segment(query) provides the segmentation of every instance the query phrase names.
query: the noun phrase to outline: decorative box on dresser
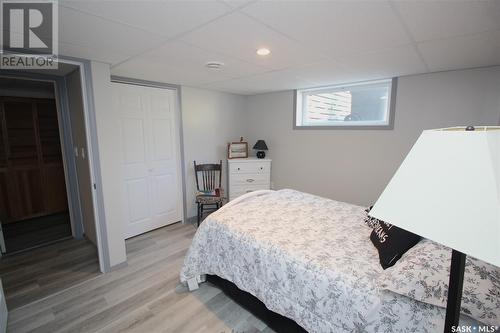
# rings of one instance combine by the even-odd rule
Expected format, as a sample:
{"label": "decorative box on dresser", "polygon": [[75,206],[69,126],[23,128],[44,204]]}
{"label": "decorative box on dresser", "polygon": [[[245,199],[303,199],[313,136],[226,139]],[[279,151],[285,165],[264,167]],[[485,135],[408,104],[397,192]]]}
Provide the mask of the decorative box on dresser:
{"label": "decorative box on dresser", "polygon": [[243,158],[245,159],[228,159],[229,201],[230,201],[243,194],[258,190],[267,189],[271,189],[271,159]]}

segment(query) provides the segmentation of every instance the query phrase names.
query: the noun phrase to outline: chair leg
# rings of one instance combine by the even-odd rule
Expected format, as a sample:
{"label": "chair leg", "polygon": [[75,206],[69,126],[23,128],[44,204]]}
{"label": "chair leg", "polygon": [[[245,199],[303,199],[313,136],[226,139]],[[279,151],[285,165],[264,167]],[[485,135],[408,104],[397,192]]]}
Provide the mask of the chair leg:
{"label": "chair leg", "polygon": [[203,220],[204,206],[203,204],[202,204],[200,204],[200,224]]}
{"label": "chair leg", "polygon": [[197,226],[201,225],[200,224],[200,203],[197,203]]}

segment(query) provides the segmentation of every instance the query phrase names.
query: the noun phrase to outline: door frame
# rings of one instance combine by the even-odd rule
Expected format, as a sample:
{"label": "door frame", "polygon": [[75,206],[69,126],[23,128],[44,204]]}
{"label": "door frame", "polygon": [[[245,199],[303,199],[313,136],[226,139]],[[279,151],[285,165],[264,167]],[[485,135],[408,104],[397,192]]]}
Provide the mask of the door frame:
{"label": "door frame", "polygon": [[182,211],[181,212],[181,222],[186,223],[187,216],[186,193],[186,181],[185,166],[184,149],[183,134],[182,117],[181,94],[181,86],[173,84],[144,80],[126,77],[111,75],[111,82],[157,88],[176,91],[176,102],[177,124],[178,127],[179,157],[178,165],[180,174],[181,188]]}
{"label": "door frame", "polygon": [[[94,102],[90,61],[82,59],[67,57],[59,57],[58,62],[75,66],[79,69],[81,84],[87,146],[87,155],[90,168],[90,175],[93,186],[92,196],[96,230],[98,258],[101,272],[105,273],[111,270],[107,232],[105,220],[103,195],[101,177]],[[0,77],[17,78],[38,81],[46,81],[54,83],[55,95],[58,111],[59,128],[60,132],[69,208],[72,222],[72,233],[75,238],[81,238],[83,234],[82,214],[79,196],[76,165],[73,155],[73,146],[66,81],[66,77],[69,73],[63,76],[52,74],[43,74],[12,70],[0,70]]]}

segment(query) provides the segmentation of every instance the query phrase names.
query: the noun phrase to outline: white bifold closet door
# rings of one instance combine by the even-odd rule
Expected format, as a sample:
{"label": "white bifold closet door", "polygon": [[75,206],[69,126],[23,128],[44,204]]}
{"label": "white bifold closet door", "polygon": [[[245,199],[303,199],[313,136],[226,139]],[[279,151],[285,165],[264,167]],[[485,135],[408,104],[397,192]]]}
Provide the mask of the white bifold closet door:
{"label": "white bifold closet door", "polygon": [[113,105],[115,113],[120,115],[116,125],[120,127],[122,147],[122,157],[120,174],[122,179],[122,187],[121,200],[126,219],[125,238],[129,238],[156,228],[180,221],[183,217],[180,158],[179,127],[179,111],[177,103],[177,91],[173,90],[119,83],[112,83],[113,89]]}

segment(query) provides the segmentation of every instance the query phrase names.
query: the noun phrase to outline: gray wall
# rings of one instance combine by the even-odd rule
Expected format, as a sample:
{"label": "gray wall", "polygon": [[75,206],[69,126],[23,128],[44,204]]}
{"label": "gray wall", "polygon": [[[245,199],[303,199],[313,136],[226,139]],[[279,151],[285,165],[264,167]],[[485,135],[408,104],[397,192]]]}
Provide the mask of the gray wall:
{"label": "gray wall", "polygon": [[79,192],[79,197],[81,204],[82,223],[85,235],[91,242],[97,245],[97,240],[93,207],[92,190],[92,183],[88,158],[88,151],[86,137],[85,117],[83,107],[83,102],[80,71],[78,70],[70,74],[66,78],[66,82],[68,97],[69,110],[71,122],[73,147],[78,151],[78,156],[74,155],[77,172]]}
{"label": "gray wall", "polygon": [[126,261],[126,251],[124,237],[124,219],[123,214],[124,208],[122,205],[120,196],[116,195],[121,192],[121,178],[119,161],[121,160],[121,145],[122,141],[119,131],[116,131],[116,122],[119,117],[112,106],[112,94],[110,69],[110,65],[92,60],[90,68],[92,83],[92,93],[94,97],[95,118],[99,153],[99,157],[105,219],[105,234],[100,234],[101,237],[106,238],[109,248],[109,260],[110,267],[114,267]]}
{"label": "gray wall", "polygon": [[182,87],[181,100],[183,127],[184,156],[185,162],[184,170],[186,178],[186,195],[187,217],[196,216],[195,196],[196,190],[193,162],[195,159],[199,163],[217,163],[219,159],[223,161],[223,188],[227,189],[226,174],[227,143],[236,140],[245,135],[245,127],[244,118],[246,105],[244,96],[187,87]]}
{"label": "gray wall", "polygon": [[273,159],[272,172],[272,181],[276,189],[292,188],[334,199],[362,205],[369,205],[375,201],[422,131],[426,129],[460,125],[498,124],[500,115],[500,67],[491,67],[478,69],[446,72],[400,77],[398,87],[394,130],[292,130],[293,104],[293,95],[291,91],[251,96],[247,97],[245,118],[246,130],[251,145],[258,139],[264,139],[269,147],[268,156]]}

